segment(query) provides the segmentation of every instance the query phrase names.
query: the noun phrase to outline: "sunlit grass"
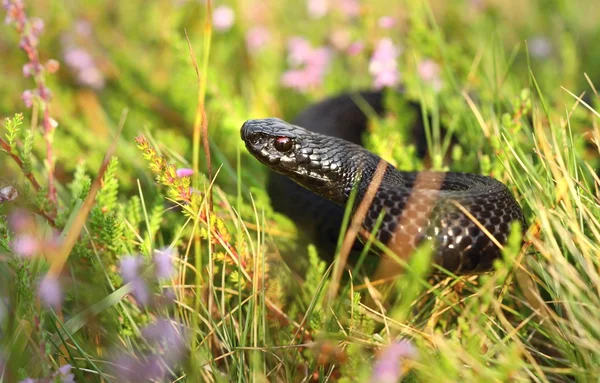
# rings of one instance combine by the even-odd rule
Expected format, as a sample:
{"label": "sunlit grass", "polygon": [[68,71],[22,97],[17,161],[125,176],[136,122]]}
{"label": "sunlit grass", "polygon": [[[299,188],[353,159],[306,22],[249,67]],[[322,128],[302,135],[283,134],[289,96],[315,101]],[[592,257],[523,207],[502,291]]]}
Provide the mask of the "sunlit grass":
{"label": "sunlit grass", "polygon": [[[66,5],[42,0],[27,2],[27,13],[43,18],[45,27],[39,43],[41,59],[58,58],[62,70],[45,79],[53,93],[50,111],[59,124],[52,137],[56,174],[47,174],[46,145],[35,110],[22,105],[21,93],[35,85],[21,73],[26,56],[19,52],[17,32],[4,25],[0,34],[0,115],[11,118],[2,130],[1,185],[18,189],[19,199],[0,199],[0,309],[0,382],[74,375],[75,381],[367,381],[400,361],[396,374],[408,381],[537,381],[595,381],[600,374],[600,261],[600,180],[597,175],[600,141],[597,83],[600,59],[589,45],[599,28],[585,1],[550,4],[543,1],[491,3],[409,1],[392,8],[386,1],[360,2],[359,14],[348,17],[340,4],[323,17],[311,15],[304,2],[230,2],[236,18],[227,29],[212,14],[226,3],[110,1]],[[335,264],[323,263],[316,250],[299,239],[292,222],[272,211],[265,189],[266,169],[246,153],[238,133],[243,120],[268,116],[291,118],[304,106],[340,91],[368,88],[374,79],[368,63],[379,40],[389,37],[402,53],[396,59],[404,93],[387,95],[389,114],[371,122],[367,146],[401,168],[465,171],[491,175],[507,184],[525,211],[528,227],[523,239],[515,229],[495,272],[480,276],[431,276],[426,248],[402,262],[401,274],[382,280],[368,272],[369,255],[355,265],[346,262],[349,237],[340,238]],[[290,37],[303,37],[313,49],[328,48],[330,65],[302,92],[284,87],[282,74],[296,68],[288,56]],[[418,101],[425,123],[428,157],[418,159],[409,126],[415,117],[404,101]],[[67,55],[78,49],[89,53],[92,63],[75,68]],[[38,286],[50,269],[59,281],[53,295]],[[104,85],[85,83],[81,69],[98,69]],[[46,179],[56,182],[58,204],[47,198]],[[269,36],[254,42],[250,30],[262,27]],[[396,18],[394,28],[380,27],[382,15]],[[16,128],[12,117],[23,111],[24,123]],[[385,355],[396,347],[391,363]],[[176,175],[183,168],[192,176]],[[344,224],[353,227],[350,214]]]}

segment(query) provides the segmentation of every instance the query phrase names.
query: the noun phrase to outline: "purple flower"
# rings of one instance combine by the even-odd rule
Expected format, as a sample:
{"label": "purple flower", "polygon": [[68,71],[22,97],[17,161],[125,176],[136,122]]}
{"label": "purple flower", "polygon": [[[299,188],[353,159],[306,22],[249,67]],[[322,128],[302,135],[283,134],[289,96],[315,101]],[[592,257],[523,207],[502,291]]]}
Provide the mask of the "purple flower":
{"label": "purple flower", "polygon": [[120,263],[121,275],[125,283],[131,283],[132,293],[138,302],[142,305],[147,305],[150,300],[150,292],[145,282],[140,275],[140,269],[144,262],[142,256],[123,256]]}
{"label": "purple flower", "polygon": [[393,27],[396,23],[396,19],[390,16],[384,16],[378,19],[378,26],[383,29],[389,29]]}
{"label": "purple flower", "polygon": [[155,274],[157,278],[170,278],[175,272],[173,265],[174,252],[172,248],[168,248],[164,250],[157,250],[153,256],[153,260],[155,267]]}
{"label": "purple flower", "polygon": [[134,383],[156,381],[162,381],[166,378],[165,364],[162,358],[158,355],[153,355],[147,356],[141,355],[137,357],[130,355],[123,355],[114,359],[113,362],[114,373],[116,376],[118,382]]}
{"label": "purple flower", "polygon": [[64,58],[65,63],[75,72],[77,80],[81,85],[88,86],[94,89],[99,89],[103,88],[105,84],[105,80],[103,75],[97,67],[93,58],[90,53],[80,48],[68,47],[70,48],[65,49]]}
{"label": "purple flower", "polygon": [[142,334],[150,344],[160,345],[164,350],[169,362],[174,363],[180,360],[185,348],[184,328],[180,324],[167,319],[158,319],[157,321],[149,325],[142,330]]}
{"label": "purple flower", "polygon": [[46,383],[50,382],[55,383],[77,383],[74,379],[74,374],[71,373],[72,366],[68,364],[62,366],[49,378],[42,378],[38,379],[26,378],[18,383]]}
{"label": "purple flower", "polygon": [[189,177],[193,175],[194,173],[193,169],[185,168],[180,168],[176,170],[176,173],[177,177],[181,178],[184,177]]}
{"label": "purple flower", "polygon": [[420,78],[424,81],[430,84],[437,93],[442,87],[442,82],[440,78],[440,74],[441,70],[438,64],[434,61],[430,59],[425,59],[418,64],[417,71]]}
{"label": "purple flower", "polygon": [[61,379],[57,382],[66,383],[76,383],[74,379],[74,375],[71,371],[72,367],[70,364],[66,364],[62,366],[61,366],[57,372],[54,377],[55,381],[56,381],[57,377]]}
{"label": "purple flower", "polygon": [[121,258],[120,264],[121,274],[124,281],[127,283],[140,278],[139,273],[140,268],[143,264],[143,260],[141,256],[125,256]]}
{"label": "purple flower", "polygon": [[63,300],[63,293],[60,284],[59,280],[53,275],[47,274],[42,280],[39,286],[38,291],[38,295],[43,302],[49,307],[58,308],[61,304]]}
{"label": "purple flower", "polygon": [[404,374],[403,367],[403,361],[407,359],[415,359],[417,356],[417,350],[409,341],[402,341],[398,342],[395,342],[387,346],[378,357],[372,372],[370,383],[396,383]]}
{"label": "purple flower", "polygon": [[328,0],[307,0],[307,5],[309,16],[314,19],[318,19],[323,17],[329,12],[329,7]]}
{"label": "purple flower", "polygon": [[369,64],[369,72],[374,78],[373,86],[378,89],[385,87],[391,87],[396,85],[400,79],[400,74],[398,70],[396,60],[400,53],[399,49],[395,46],[390,38],[384,38],[378,42]]}
{"label": "purple flower", "polygon": [[223,32],[229,30],[233,26],[235,19],[235,15],[233,9],[227,6],[218,6],[213,12],[212,19],[215,30]]}
{"label": "purple flower", "polygon": [[248,50],[252,53],[256,52],[260,50],[269,43],[271,38],[270,33],[267,29],[261,26],[257,26],[250,29],[246,34],[246,43]]}

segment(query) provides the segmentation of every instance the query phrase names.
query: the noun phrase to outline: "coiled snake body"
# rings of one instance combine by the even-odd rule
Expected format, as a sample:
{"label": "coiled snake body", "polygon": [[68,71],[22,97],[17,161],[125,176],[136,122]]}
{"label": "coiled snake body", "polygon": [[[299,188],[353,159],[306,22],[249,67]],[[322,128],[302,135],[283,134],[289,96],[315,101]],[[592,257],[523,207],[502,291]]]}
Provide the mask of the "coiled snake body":
{"label": "coiled snake body", "polygon": [[[269,190],[275,209],[288,215],[304,228],[313,229],[313,238],[322,245],[326,242],[335,243],[349,196],[354,185],[358,188],[354,209],[365,196],[381,159],[358,144],[362,133],[366,127],[367,119],[350,95],[343,95],[309,107],[295,121],[295,125],[273,118],[249,120],[241,127],[241,136],[249,152],[260,161],[279,174],[271,176]],[[505,185],[490,177],[472,174],[451,172],[403,172],[386,163],[385,171],[364,219],[363,228],[369,232],[373,230],[381,213],[383,218],[376,232],[377,239],[401,256],[406,258],[425,238],[433,240],[433,261],[453,273],[463,274],[488,271],[500,253],[498,245],[506,244],[511,221],[521,221],[525,228],[522,210]],[[383,112],[381,92],[364,92],[359,95],[378,113]]]}

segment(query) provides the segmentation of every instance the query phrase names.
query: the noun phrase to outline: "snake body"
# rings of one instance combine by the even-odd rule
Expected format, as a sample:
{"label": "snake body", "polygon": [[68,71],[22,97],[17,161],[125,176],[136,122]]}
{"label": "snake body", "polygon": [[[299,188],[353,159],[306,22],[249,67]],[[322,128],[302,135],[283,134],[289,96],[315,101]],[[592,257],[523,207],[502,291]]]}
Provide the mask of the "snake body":
{"label": "snake body", "polygon": [[[525,228],[522,210],[506,186],[493,178],[481,175],[453,172],[403,172],[384,161],[378,186],[371,197],[367,196],[381,158],[359,145],[361,133],[366,129],[367,119],[350,95],[342,95],[309,107],[292,124],[276,118],[246,120],[241,129],[241,136],[248,150],[254,157],[277,173],[270,178],[269,191],[275,209],[288,215],[302,227],[312,229],[314,238],[321,243],[335,243],[339,232],[344,211],[353,187],[357,187],[357,197],[352,208],[356,210],[363,198],[372,198],[362,224],[364,231],[375,233],[376,238],[404,259],[426,239],[431,240],[434,262],[454,273],[465,274],[489,271],[500,254],[500,247],[506,243],[511,222],[520,221]],[[378,113],[383,112],[381,92],[364,92],[359,95]]]}

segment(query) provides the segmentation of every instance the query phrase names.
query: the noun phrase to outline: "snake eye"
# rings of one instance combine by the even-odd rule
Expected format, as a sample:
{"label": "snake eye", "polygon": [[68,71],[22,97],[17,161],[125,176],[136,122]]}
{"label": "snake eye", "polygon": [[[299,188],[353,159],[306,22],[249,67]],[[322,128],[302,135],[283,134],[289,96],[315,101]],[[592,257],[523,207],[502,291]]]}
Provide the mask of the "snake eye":
{"label": "snake eye", "polygon": [[288,137],[278,137],[274,142],[274,146],[277,151],[282,152],[286,152],[292,149],[293,143],[292,145],[292,140]]}

